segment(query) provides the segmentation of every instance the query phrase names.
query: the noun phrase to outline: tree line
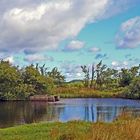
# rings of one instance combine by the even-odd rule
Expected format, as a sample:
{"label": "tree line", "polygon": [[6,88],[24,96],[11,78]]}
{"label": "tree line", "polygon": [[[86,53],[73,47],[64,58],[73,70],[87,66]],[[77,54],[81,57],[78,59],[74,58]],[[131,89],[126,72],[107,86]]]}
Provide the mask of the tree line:
{"label": "tree line", "polygon": [[[18,66],[14,66],[12,65],[7,61],[0,60],[0,100],[25,100],[29,98],[30,96],[38,94],[42,95],[43,94],[50,94],[58,87],[63,86],[63,88],[68,88],[66,87],[70,86],[70,90],[74,85],[75,84],[65,82],[65,76],[59,71],[57,67],[52,68],[54,69],[49,70],[46,66],[45,64],[40,66],[39,64],[31,65],[21,68]],[[84,87],[88,89],[89,88],[95,90],[107,90],[109,91],[113,89],[118,90],[119,88],[123,89],[122,92],[125,96],[125,97],[136,98],[140,98],[140,65],[138,66],[134,66],[128,69],[124,68],[120,70],[113,69],[109,68],[101,61],[100,62],[91,66],[90,67],[85,65],[80,67],[84,73],[84,77],[83,82],[79,83],[79,87]]]}
{"label": "tree line", "polygon": [[50,94],[53,88],[62,84],[65,80],[65,78],[58,69],[59,68],[55,67],[50,71],[48,71],[48,69],[45,65],[45,63],[43,66],[39,66],[39,64],[34,65],[32,64],[23,68],[19,68],[19,66],[14,66],[12,65],[7,61],[0,60],[0,100],[23,100],[28,99],[31,95],[40,94]]}
{"label": "tree line", "polygon": [[81,66],[82,71],[84,74],[84,86],[88,88],[98,89],[101,90],[106,89],[110,89],[115,88],[113,89],[122,88],[124,89],[123,91],[125,95],[131,98],[140,98],[140,65],[131,67],[132,68],[123,68],[120,70],[112,69],[107,67],[107,65],[103,64],[101,60],[100,62],[95,65],[96,64],[92,64],[90,67],[85,65],[83,66]]}

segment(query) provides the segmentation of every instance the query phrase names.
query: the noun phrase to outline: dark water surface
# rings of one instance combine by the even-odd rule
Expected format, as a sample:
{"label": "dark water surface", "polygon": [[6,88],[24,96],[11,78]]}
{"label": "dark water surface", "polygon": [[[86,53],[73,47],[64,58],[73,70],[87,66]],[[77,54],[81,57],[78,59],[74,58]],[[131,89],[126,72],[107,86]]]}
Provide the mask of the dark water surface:
{"label": "dark water surface", "polygon": [[53,121],[59,121],[80,120],[91,121],[96,122],[98,121],[109,122],[113,121],[116,117],[124,112],[127,112],[134,116],[140,116],[140,101],[136,100],[115,99],[95,99],[89,98],[91,99],[84,98],[80,98],[78,99],[60,99],[62,100],[56,103],[55,103],[37,102],[0,102],[0,128],[13,126],[28,123],[40,122]]}

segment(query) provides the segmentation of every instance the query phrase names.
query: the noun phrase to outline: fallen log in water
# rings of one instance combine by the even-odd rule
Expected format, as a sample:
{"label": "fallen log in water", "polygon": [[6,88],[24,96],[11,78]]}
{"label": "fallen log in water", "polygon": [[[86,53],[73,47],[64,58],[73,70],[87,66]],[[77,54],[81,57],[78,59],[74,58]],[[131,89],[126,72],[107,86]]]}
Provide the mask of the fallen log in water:
{"label": "fallen log in water", "polygon": [[60,100],[60,97],[59,96],[55,96],[41,95],[33,95],[35,96],[30,96],[29,100],[32,101],[42,101],[51,102],[55,102]]}

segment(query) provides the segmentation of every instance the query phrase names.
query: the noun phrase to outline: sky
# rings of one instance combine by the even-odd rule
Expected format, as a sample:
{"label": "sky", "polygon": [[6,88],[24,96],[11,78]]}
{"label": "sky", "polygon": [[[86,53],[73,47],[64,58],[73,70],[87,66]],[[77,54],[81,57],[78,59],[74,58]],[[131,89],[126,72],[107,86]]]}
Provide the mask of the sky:
{"label": "sky", "polygon": [[67,81],[74,79],[81,79],[82,77],[81,65],[85,65],[89,66],[97,63],[101,60],[109,67],[114,68],[119,70],[123,67],[131,67],[140,63],[140,0],[19,0],[0,0],[0,59],[9,60],[14,65],[18,65],[22,67],[27,65],[39,63],[41,65],[45,64],[50,70],[54,67],[58,67],[66,77]]}

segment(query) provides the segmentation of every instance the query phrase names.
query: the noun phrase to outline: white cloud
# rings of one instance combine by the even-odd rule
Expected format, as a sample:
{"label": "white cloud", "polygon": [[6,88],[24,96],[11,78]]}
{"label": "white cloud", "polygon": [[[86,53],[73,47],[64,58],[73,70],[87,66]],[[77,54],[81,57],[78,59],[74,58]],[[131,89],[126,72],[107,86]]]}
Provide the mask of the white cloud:
{"label": "white cloud", "polygon": [[127,61],[112,61],[111,66],[112,64],[112,68],[119,70],[121,70],[123,68],[127,68],[131,66],[132,64]]}
{"label": "white cloud", "polygon": [[83,79],[83,75],[80,63],[79,65],[77,64],[73,64],[73,62],[70,62],[66,61],[61,63],[61,68],[63,72],[67,79],[65,80],[69,81],[75,79]]}
{"label": "white cloud", "polygon": [[116,36],[117,47],[118,46],[120,48],[135,48],[140,46],[140,18],[139,16],[131,19],[130,19],[127,21],[123,23],[122,23],[120,31]]}
{"label": "white cloud", "polygon": [[25,56],[24,60],[30,63],[44,61],[53,61],[54,60],[53,57],[46,56],[44,55],[36,54],[33,54]]}
{"label": "white cloud", "polygon": [[107,7],[104,14],[99,18],[108,18],[120,13],[129,9],[130,8],[136,6],[134,5],[139,5],[140,3],[140,1],[138,0],[109,0],[108,3]]}
{"label": "white cloud", "polygon": [[102,49],[95,47],[93,47],[89,49],[89,52],[93,52],[94,53],[102,51],[100,50]]}
{"label": "white cloud", "polygon": [[57,48],[58,44],[62,41],[68,38],[72,38],[76,36],[86,24],[92,21],[93,22],[101,15],[103,14],[109,0],[101,0],[103,1],[93,0],[53,0],[51,1],[45,1],[41,3],[37,3],[34,5],[28,4],[30,5],[18,6],[14,6],[10,9],[5,10],[1,16],[0,29],[1,30],[0,35],[0,50],[7,52],[15,51],[19,52],[20,51],[35,52],[53,49]]}
{"label": "white cloud", "polygon": [[72,40],[64,49],[64,51],[76,51],[82,49],[84,47],[85,43],[81,41],[77,40]]}
{"label": "white cloud", "polygon": [[14,57],[13,56],[9,56],[9,57],[4,58],[4,61],[9,61],[12,65],[14,62]]}
{"label": "white cloud", "polygon": [[82,73],[76,73],[76,76],[80,78],[82,77]]}
{"label": "white cloud", "polygon": [[[72,39],[84,28],[86,24],[99,20],[105,17],[110,13],[110,9],[114,9],[117,4],[117,9],[122,10],[122,5],[126,5],[124,6],[127,7],[127,3],[132,0],[128,0],[116,2],[116,0],[101,0],[103,1],[95,0],[42,0],[44,1],[36,0],[37,1],[31,0],[11,0],[13,1],[5,0],[0,0],[0,19],[1,17],[0,26],[0,51],[7,53],[23,51],[30,53],[35,53],[41,51],[53,49],[57,48],[60,42],[66,39]],[[119,12],[115,12],[115,14],[117,13]]]}
{"label": "white cloud", "polygon": [[127,61],[123,61],[123,65],[126,66],[130,65],[129,64]]}
{"label": "white cloud", "polygon": [[112,64],[112,66],[118,66],[119,64],[119,62],[117,61],[113,61]]}

